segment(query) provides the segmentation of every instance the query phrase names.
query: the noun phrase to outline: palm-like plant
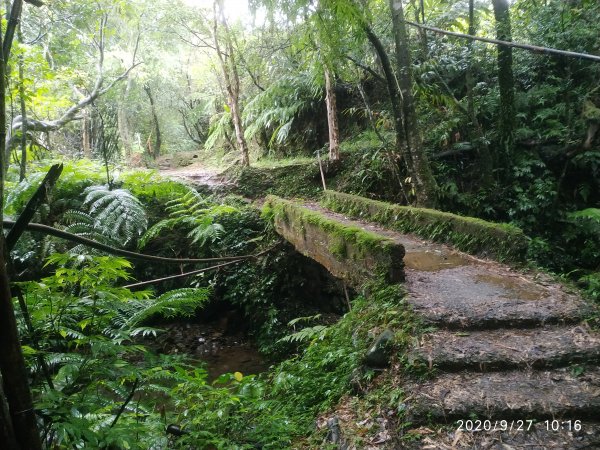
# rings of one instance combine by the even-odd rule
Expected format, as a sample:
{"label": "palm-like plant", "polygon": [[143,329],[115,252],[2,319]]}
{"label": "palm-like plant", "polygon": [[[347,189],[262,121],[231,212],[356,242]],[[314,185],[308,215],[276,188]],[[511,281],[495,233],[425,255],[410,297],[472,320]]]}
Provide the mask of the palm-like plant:
{"label": "palm-like plant", "polygon": [[178,199],[167,202],[166,210],[169,214],[169,218],[162,220],[150,228],[141,238],[139,242],[139,247],[142,248],[159,235],[166,230],[172,230],[177,227],[182,227],[189,230],[187,236],[195,243],[201,246],[215,242],[219,240],[224,231],[223,226],[214,221],[219,215],[237,212],[237,208],[226,205],[220,205],[212,206],[195,191],[190,189],[184,196]]}
{"label": "palm-like plant", "polygon": [[[66,231],[83,236],[111,245],[125,246],[131,243],[134,239],[138,238],[146,231],[148,224],[145,208],[138,199],[125,189],[117,189],[111,190],[106,186],[91,186],[84,191],[85,197],[83,205],[88,207],[88,212],[71,210],[65,213],[65,218],[69,223]],[[81,251],[78,245],[75,251]]]}
{"label": "palm-like plant", "polygon": [[322,97],[321,86],[309,71],[286,75],[253,98],[244,109],[244,120],[247,125],[245,134],[247,139],[251,139],[263,130],[271,134],[269,145],[274,143],[281,144],[288,139],[294,121],[304,112],[313,108],[318,101]]}

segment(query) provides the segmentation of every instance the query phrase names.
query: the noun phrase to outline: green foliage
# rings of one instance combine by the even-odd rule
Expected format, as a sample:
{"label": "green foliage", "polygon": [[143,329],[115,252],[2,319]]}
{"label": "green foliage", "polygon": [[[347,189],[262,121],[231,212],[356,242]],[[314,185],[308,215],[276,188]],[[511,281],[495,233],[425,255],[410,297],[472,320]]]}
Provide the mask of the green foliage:
{"label": "green foliage", "polygon": [[183,197],[166,202],[166,210],[169,214],[169,218],[160,221],[149,229],[140,240],[139,245],[141,249],[166,230],[172,230],[179,227],[189,230],[187,236],[193,243],[203,247],[209,244],[213,244],[219,240],[224,231],[223,226],[215,222],[216,217],[221,215],[237,213],[237,209],[227,205],[210,205],[210,203],[195,191],[189,190]]}
{"label": "green foliage", "polygon": [[568,214],[569,219],[582,219],[591,221],[600,224],[600,209],[596,208],[589,208],[582,210],[573,212]]}
{"label": "green foliage", "polygon": [[[78,257],[56,254],[49,258],[47,264],[55,267],[55,274],[40,281],[21,284],[35,334],[30,334],[28,329],[21,330],[36,393],[36,406],[44,419],[49,446],[88,448],[107,448],[114,446],[141,450],[166,445],[164,417],[165,404],[171,404],[170,396],[176,394],[176,389],[191,389],[184,384],[190,382],[189,370],[180,358],[153,355],[142,346],[131,341],[134,336],[156,334],[158,330],[145,326],[148,320],[159,317],[171,318],[191,315],[208,300],[209,289],[185,289],[166,293],[154,299],[146,292],[133,292],[115,285],[129,278],[130,263],[119,258],[82,255]],[[124,405],[132,390],[138,397],[136,401]],[[43,383],[49,379],[52,383],[53,389]],[[40,358],[46,361],[45,367],[40,364]],[[205,382],[205,377],[194,380]]]}
{"label": "green foliage", "polygon": [[[598,304],[600,305],[600,272],[595,272],[584,276],[579,279],[579,283],[583,286],[587,295]],[[598,316],[597,319],[600,319]]]}
{"label": "green foliage", "polygon": [[129,190],[132,194],[146,205],[152,202],[163,204],[178,197],[182,197],[191,191],[190,187],[180,182],[175,181],[162,177],[158,172],[149,170],[131,170],[119,174],[119,180],[125,189]]}
{"label": "green foliage", "polygon": [[204,145],[206,149],[212,149],[219,140],[227,139],[233,131],[232,126],[232,122],[231,111],[226,110],[215,116],[211,120],[208,137],[205,142]]}
{"label": "green foliage", "polygon": [[4,206],[4,214],[7,219],[11,218],[16,219],[16,218],[24,208],[26,204],[39,187],[45,175],[43,172],[37,172],[17,183],[6,183]]}
{"label": "green foliage", "polygon": [[120,328],[128,329],[139,326],[155,318],[160,317],[166,319],[183,318],[193,316],[200,307],[205,305],[210,297],[211,290],[207,288],[184,288],[166,292],[155,299],[147,299],[133,300],[123,304],[119,309],[119,318],[115,321],[120,324]]}
{"label": "green foliage", "polygon": [[314,109],[317,101],[322,98],[321,86],[309,72],[304,71],[282,76],[275,82],[269,85],[267,89],[255,96],[244,108],[244,120],[247,125],[245,132],[246,138],[250,139],[262,132],[269,133],[268,147],[272,147],[274,143],[281,145],[289,139],[294,122],[301,114]]}
{"label": "green foliage", "polygon": [[[325,339],[324,338],[329,327],[321,325],[316,325],[314,326],[305,328],[279,339],[279,342],[290,343],[308,343],[312,341]],[[289,327],[295,327],[296,324],[303,322],[310,322],[320,318],[322,316],[318,314],[314,316],[301,317],[291,320],[288,324]]]}
{"label": "green foliage", "polygon": [[[83,207],[88,207],[88,213],[77,211],[68,211],[64,217],[70,224],[66,229],[66,231],[93,239],[99,239],[103,242],[123,246],[135,241],[144,233],[148,224],[145,209],[141,202],[128,191],[123,189],[110,190],[107,186],[91,186],[84,191]],[[77,252],[82,251],[83,246],[78,246],[72,251]]]}

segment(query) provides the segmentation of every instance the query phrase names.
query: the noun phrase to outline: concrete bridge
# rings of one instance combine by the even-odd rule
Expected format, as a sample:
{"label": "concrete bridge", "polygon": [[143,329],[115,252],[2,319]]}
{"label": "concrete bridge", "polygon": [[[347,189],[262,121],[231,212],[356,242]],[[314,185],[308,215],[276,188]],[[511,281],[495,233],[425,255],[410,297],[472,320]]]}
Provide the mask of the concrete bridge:
{"label": "concrete bridge", "polygon": [[[519,228],[431,210],[397,206],[328,190],[320,203],[299,203],[271,196],[265,200],[265,212],[271,216],[276,230],[300,252],[320,263],[333,274],[357,288],[367,281],[381,277],[389,283],[405,282],[407,307],[435,329],[416,337],[403,359],[438,369],[428,381],[406,379],[402,387],[407,397],[406,414],[413,426],[450,423],[475,417],[482,421],[527,420],[527,432],[498,429],[483,433],[467,433],[468,446],[456,447],[460,435],[451,433],[435,435],[440,448],[500,448],[490,444],[501,442],[508,448],[600,448],[600,335],[585,324],[586,318],[598,313],[578,293],[540,272],[514,268],[524,260],[528,239]],[[548,422],[565,424],[565,420],[579,420],[581,434],[563,427],[548,428]],[[579,377],[572,367],[585,367],[584,374]],[[394,337],[395,329],[383,332]]]}
{"label": "concrete bridge", "polygon": [[416,264],[438,264],[442,266],[452,263],[446,260],[462,259],[446,247],[439,246],[434,249],[424,241],[417,242],[406,234],[411,234],[435,241],[450,244],[458,249],[481,256],[491,256],[501,261],[517,262],[523,259],[529,241],[519,228],[504,224],[498,224],[428,209],[399,206],[333,191],[325,191],[321,203],[292,201],[269,195],[263,208],[271,215],[277,232],[294,246],[299,252],[321,264],[335,276],[344,280],[354,287],[358,287],[366,281],[382,276],[388,282],[403,282],[405,259],[410,267]]}

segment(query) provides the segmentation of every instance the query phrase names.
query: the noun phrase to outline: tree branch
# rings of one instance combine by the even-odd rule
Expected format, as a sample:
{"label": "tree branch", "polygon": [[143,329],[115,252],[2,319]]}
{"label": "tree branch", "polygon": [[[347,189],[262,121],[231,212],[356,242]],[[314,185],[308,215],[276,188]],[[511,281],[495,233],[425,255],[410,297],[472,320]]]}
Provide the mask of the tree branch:
{"label": "tree branch", "polygon": [[518,43],[480,37],[454,32],[452,32],[429,26],[409,21],[405,21],[405,23],[414,27],[431,31],[436,33],[453,36],[466,39],[484,42],[499,45],[515,48],[518,48],[540,53],[573,57],[581,59],[585,59],[597,62],[600,62],[600,56],[551,48]]}
{"label": "tree branch", "polygon": [[358,67],[362,69],[366,72],[372,75],[374,78],[383,83],[386,83],[386,80],[380,75],[371,68],[365,65],[364,65],[349,55],[345,55],[345,58],[349,60],[355,64]]}
{"label": "tree branch", "polygon": [[[26,118],[26,129],[30,132],[49,132],[57,130],[61,128],[68,123],[78,119],[78,113],[87,106],[92,103],[99,97],[105,94],[115,86],[119,82],[127,78],[132,70],[133,70],[143,62],[136,62],[139,47],[140,35],[138,35],[133,53],[131,65],[122,73],[114,79],[105,87],[103,87],[105,82],[103,66],[104,64],[105,29],[107,21],[106,15],[101,19],[99,36],[96,42],[99,52],[98,69],[98,75],[95,81],[93,89],[90,93],[68,109],[61,117],[55,120],[39,120],[31,118]],[[16,132],[23,128],[23,117],[19,115],[14,118],[6,138],[6,157],[8,157],[16,140]]]}
{"label": "tree branch", "polygon": [[[126,257],[137,260],[142,260],[159,263],[174,264],[188,264],[212,262],[223,261],[230,261],[254,258],[258,255],[247,255],[227,257],[207,258],[200,258],[196,259],[190,258],[175,258],[163,257],[139,253],[116,248],[100,243],[90,239],[61,230],[45,225],[34,223],[29,223],[25,229],[31,232],[36,232],[57,237],[116,255]],[[3,228],[11,229],[15,224],[15,221],[3,220]]]}

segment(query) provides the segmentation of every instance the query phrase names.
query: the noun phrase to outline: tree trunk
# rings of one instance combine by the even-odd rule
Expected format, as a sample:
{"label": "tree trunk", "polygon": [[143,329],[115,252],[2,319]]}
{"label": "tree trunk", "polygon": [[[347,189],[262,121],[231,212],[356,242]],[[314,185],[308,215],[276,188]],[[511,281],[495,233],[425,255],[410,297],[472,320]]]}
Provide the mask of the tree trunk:
{"label": "tree trunk", "polygon": [[[0,370],[3,382],[3,391],[6,397],[15,437],[19,447],[23,450],[40,450],[41,446],[31,394],[29,389],[27,372],[18,333],[10,290],[5,257],[4,234],[0,232]],[[0,161],[2,165],[0,169],[0,221],[3,220],[3,205],[4,177],[8,160],[6,156],[6,90],[5,77],[0,75]],[[0,56],[0,74],[7,73],[3,54],[10,55],[10,45],[3,41],[0,26],[0,45],[4,50]],[[9,431],[10,424],[6,423],[3,428],[7,429],[7,435],[9,439],[13,433]]]}
{"label": "tree trunk", "polygon": [[389,0],[389,5],[392,16],[392,24],[395,41],[398,78],[398,82],[402,96],[402,107],[407,148],[412,160],[413,171],[411,175],[415,187],[417,204],[421,206],[432,207],[436,205],[436,197],[437,185],[426,154],[423,148],[418,123],[412,91],[412,78],[408,36],[406,29],[403,8],[400,0]]}
{"label": "tree trunk", "polygon": [[331,81],[331,73],[328,67],[325,64],[325,71],[324,69],[325,79],[326,100],[329,137],[329,159],[332,161],[340,161],[339,136],[339,131],[337,115],[337,105],[335,89]]}
{"label": "tree trunk", "polygon": [[90,159],[92,158],[91,143],[91,136],[90,129],[91,127],[89,109],[85,107],[82,111],[82,148],[84,157]]}
{"label": "tree trunk", "polygon": [[3,448],[7,450],[19,450],[18,444],[14,435],[14,431],[7,401],[4,393],[2,377],[0,373],[0,440],[3,444]]}
{"label": "tree trunk", "polygon": [[[243,123],[241,117],[241,110],[239,101],[240,87],[239,76],[235,59],[235,52],[230,35],[230,31],[223,13],[223,9],[222,0],[216,0],[214,4],[214,18],[213,37],[216,51],[221,67],[227,93],[229,106],[235,131],[238,150],[241,152],[241,164],[244,166],[250,166],[248,146],[245,139]],[[224,54],[220,47],[217,24],[220,20],[225,30],[226,45],[228,54]],[[217,5],[219,10],[217,14]]]}
{"label": "tree trunk", "polygon": [[39,450],[41,446],[32,399],[28,384],[28,376],[21,348],[13,307],[4,255],[4,240],[3,235],[0,239],[0,341],[1,348],[0,355],[0,369],[4,383],[4,389],[8,404],[17,441],[22,449]]}
{"label": "tree trunk", "polygon": [[131,88],[132,80],[133,79],[129,78],[121,93],[120,102],[117,113],[118,121],[118,132],[125,152],[125,156],[129,159],[131,157],[132,149],[132,139],[129,120],[126,107],[129,92]]}
{"label": "tree trunk", "polygon": [[[27,115],[25,98],[24,75],[24,60],[23,55],[20,55],[18,60],[19,76],[19,94],[21,114],[23,118],[23,125],[21,131],[21,152],[20,171],[19,180],[21,181],[25,179],[27,166]],[[19,30],[19,41],[22,41],[22,37]]]}
{"label": "tree trunk", "polygon": [[396,146],[399,154],[406,165],[409,174],[413,172],[412,161],[409,154],[407,154],[405,145],[406,139],[404,131],[400,94],[389,58],[382,43],[379,39],[369,27],[365,25],[364,30],[368,38],[376,53],[384,73],[387,88],[392,109],[392,113],[394,120],[394,127],[396,138]]}
{"label": "tree trunk", "polygon": [[[476,148],[478,153],[481,170],[481,180],[483,187],[490,186],[493,181],[493,159],[489,148],[484,138],[483,130],[478,120],[477,112],[475,108],[473,93],[475,82],[473,72],[473,41],[467,40],[467,64],[466,79],[467,101],[467,110],[470,121]],[[474,7],[474,0],[469,0],[469,25],[468,34],[474,37],[476,30]]]}
{"label": "tree trunk", "polygon": [[[514,137],[515,121],[514,94],[514,86],[512,48],[507,46],[497,46],[498,58],[498,77],[500,96],[500,119],[499,123],[500,141],[504,154],[505,161],[509,160],[512,145]],[[511,26],[508,0],[492,0],[496,24],[496,32],[498,40],[512,42]]]}
{"label": "tree trunk", "polygon": [[160,151],[162,142],[160,128],[154,100],[152,94],[150,86],[147,84],[143,86],[148,97],[151,106],[151,110],[156,137],[155,138],[155,144],[151,152],[151,156],[155,159],[160,156]]}

